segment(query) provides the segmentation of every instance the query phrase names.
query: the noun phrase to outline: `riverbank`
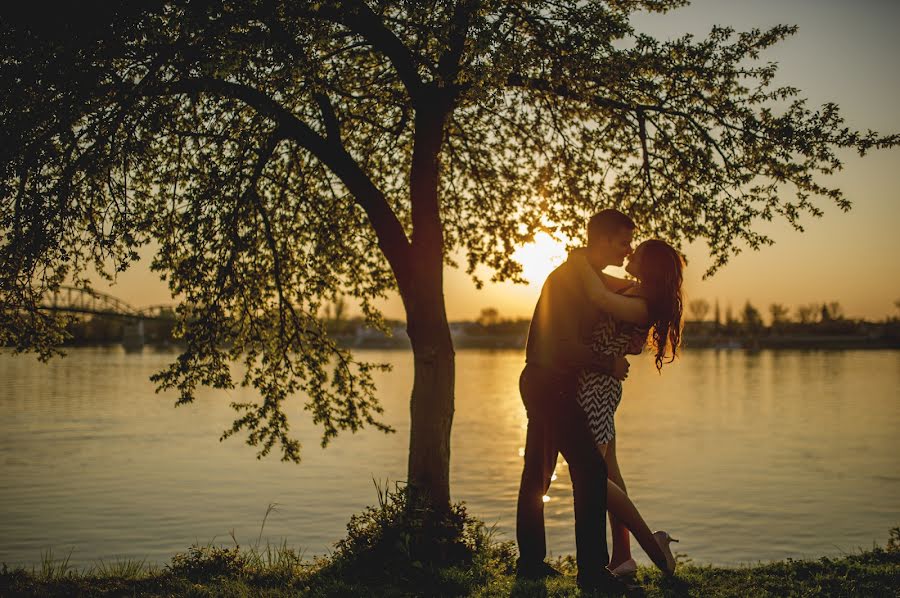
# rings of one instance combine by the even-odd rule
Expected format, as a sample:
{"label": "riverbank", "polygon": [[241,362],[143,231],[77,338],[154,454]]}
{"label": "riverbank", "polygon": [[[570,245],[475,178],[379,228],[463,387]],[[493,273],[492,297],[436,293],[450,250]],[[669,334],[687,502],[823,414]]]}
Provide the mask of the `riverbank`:
{"label": "riverbank", "polygon": [[[400,572],[373,578],[358,576],[351,571],[335,570],[327,564],[289,564],[296,555],[276,557],[275,561],[259,567],[239,565],[240,558],[209,558],[194,571],[146,570],[134,563],[115,563],[102,570],[83,572],[5,570],[0,573],[0,596],[381,596],[477,596],[558,597],[579,596],[570,560],[558,565],[567,575],[561,579],[539,582],[521,582],[513,576],[514,557],[496,549],[482,556],[477,566]],[[635,580],[647,596],[761,597],[766,596],[853,596],[868,597],[900,595],[900,552],[879,548],[836,559],[823,558],[815,561],[788,561],[740,568],[682,565],[674,579],[665,579],[652,569],[641,567]]]}
{"label": "riverbank", "polygon": [[[264,596],[271,597],[294,596],[451,596],[541,598],[583,596],[576,584],[573,557],[560,558],[553,564],[564,576],[546,581],[521,581],[514,576],[516,552],[513,542],[493,542],[492,533],[457,504],[448,519],[438,524],[420,519],[410,522],[403,513],[421,513],[390,498],[350,520],[347,537],[337,544],[331,556],[310,561],[286,546],[259,548],[192,546],[187,553],[175,555],[165,567],[147,567],[140,562],[101,563],[89,570],[74,571],[63,561],[46,556],[39,570],[0,568],[0,596]],[[893,528],[887,545],[837,558],[798,561],[794,560],[731,568],[695,564],[681,554],[675,578],[665,578],[654,568],[640,567],[635,582],[641,596],[678,597],[850,596],[869,597],[900,595],[900,528]],[[426,549],[415,544],[416,533],[425,530],[428,538],[439,538]]]}

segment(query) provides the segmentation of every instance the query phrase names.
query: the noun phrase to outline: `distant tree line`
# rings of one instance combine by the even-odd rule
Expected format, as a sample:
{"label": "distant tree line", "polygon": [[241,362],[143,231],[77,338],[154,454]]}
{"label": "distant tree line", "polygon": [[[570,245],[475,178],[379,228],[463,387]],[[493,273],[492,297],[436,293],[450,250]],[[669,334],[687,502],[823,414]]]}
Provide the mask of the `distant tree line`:
{"label": "distant tree line", "polygon": [[[713,306],[703,298],[688,302],[684,336],[686,346],[720,345],[723,340],[734,339],[743,341],[750,346],[880,346],[889,347],[900,346],[900,317],[890,316],[879,322],[847,318],[840,303],[836,301],[804,304],[790,308],[780,303],[773,303],[768,306],[766,318],[760,309],[747,300],[736,316],[729,304],[723,313],[717,300]],[[894,305],[900,313],[900,299]]]}
{"label": "distant tree line", "polygon": [[[768,325],[765,324],[761,311],[747,300],[738,316],[734,317],[731,305],[726,306],[724,317],[716,300],[714,307],[705,299],[698,299],[688,302],[687,320],[695,322],[708,322],[707,318],[712,310],[712,324],[718,328],[727,330],[768,328],[774,330],[796,330],[800,327],[812,325],[824,325],[833,327],[834,323],[841,323],[840,328],[848,323],[862,323],[866,320],[853,320],[845,318],[843,306],[836,301],[798,305],[791,309],[780,303],[773,303],[768,306]],[[893,304],[900,315],[900,299]],[[896,321],[898,317],[886,317],[886,322]]]}
{"label": "distant tree line", "polygon": [[[699,338],[750,338],[772,336],[874,335],[880,337],[900,338],[900,299],[894,302],[898,315],[888,317],[882,322],[848,319],[841,304],[836,301],[797,305],[792,308],[780,303],[771,303],[764,312],[747,300],[737,315],[729,304],[722,311],[718,301],[713,304],[703,298],[688,302],[685,317],[685,340],[687,345]],[[530,322],[529,318],[504,318],[495,307],[485,307],[476,320],[453,322],[453,329],[456,334],[470,338],[489,338],[506,339],[506,345],[517,345],[524,342]],[[74,318],[67,328],[70,346],[114,344],[121,342],[128,320],[119,317],[98,315],[84,318]],[[362,331],[372,334],[363,316],[348,316],[348,308],[345,299],[339,298],[324,306],[321,317],[329,334],[334,338],[347,339],[358,337]],[[178,340],[174,335],[174,316],[167,320],[164,313],[162,318],[144,320],[144,335],[147,344],[177,344]],[[405,329],[405,322],[398,320],[388,320],[388,327],[396,332]]]}

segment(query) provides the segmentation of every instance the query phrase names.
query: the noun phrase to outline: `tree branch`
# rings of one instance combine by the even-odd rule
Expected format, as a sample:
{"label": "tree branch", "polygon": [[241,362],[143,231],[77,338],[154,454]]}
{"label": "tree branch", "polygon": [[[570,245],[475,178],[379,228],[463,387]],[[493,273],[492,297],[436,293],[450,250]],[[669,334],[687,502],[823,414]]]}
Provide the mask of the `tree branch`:
{"label": "tree branch", "polygon": [[638,108],[636,112],[639,126],[638,130],[642,153],[642,167],[645,173],[647,187],[653,200],[653,207],[655,208],[657,201],[653,187],[650,166],[650,159],[647,142],[646,119],[643,109]]}
{"label": "tree branch", "polygon": [[543,79],[527,77],[517,74],[513,74],[507,77],[506,85],[510,87],[516,87],[536,90],[553,94],[563,98],[592,103],[598,106],[633,112],[639,108],[650,111],[667,111],[664,107],[640,104],[631,104],[615,100],[594,94],[579,93],[572,90],[565,85],[555,85]]}
{"label": "tree branch", "polygon": [[[521,87],[551,93],[560,97],[581,101],[589,102],[599,106],[638,114],[639,128],[639,135],[641,139],[643,156],[646,164],[647,151],[646,146],[646,112],[652,112],[682,118],[713,148],[720,157],[727,172],[731,175],[735,169],[719,143],[703,125],[699,123],[693,115],[682,110],[656,104],[635,103],[631,104],[594,94],[577,94],[564,85],[554,86],[545,80],[534,78],[525,78],[519,75],[511,75],[507,80],[507,85],[514,87]],[[713,118],[724,128],[744,132],[743,128],[723,121],[720,116],[707,110],[701,110],[700,114]]]}
{"label": "tree branch", "polygon": [[[244,197],[252,199],[253,203],[263,222],[264,234],[273,258],[273,272],[279,304],[279,337],[283,342],[285,329],[284,316],[285,301],[283,289],[283,279],[279,252],[267,211],[263,205],[257,187],[258,181],[265,167],[271,158],[279,142],[283,140],[284,136],[280,129],[275,129],[258,152],[259,156],[249,183],[244,193]],[[288,302],[287,307],[296,319],[292,304]]]}
{"label": "tree branch", "polygon": [[[594,104],[598,106],[631,112],[639,110],[646,112],[654,112],[684,118],[694,126],[702,129],[690,113],[658,104],[630,103],[611,99],[602,95],[582,92],[576,92],[563,85],[554,85],[542,79],[534,78],[527,78],[514,73],[507,78],[506,85],[510,87],[518,87],[551,93],[560,97]],[[697,113],[716,119],[722,127],[742,132],[746,131],[742,127],[722,121],[720,116],[707,110],[701,110]]]}
{"label": "tree branch", "polygon": [[253,108],[259,113],[275,121],[283,134],[310,152],[334,173],[348,189],[366,213],[378,239],[379,246],[390,264],[401,289],[409,287],[410,281],[409,273],[410,245],[402,226],[389,205],[385,196],[344,148],[321,136],[303,121],[279,103],[261,91],[243,84],[206,77],[198,77],[169,82],[154,90],[159,94],[189,94],[208,93],[215,96],[240,100]]}
{"label": "tree branch", "polygon": [[472,16],[477,10],[479,4],[478,0],[460,0],[454,9],[451,25],[451,31],[447,49],[440,57],[438,61],[438,69],[445,81],[449,84],[453,85],[459,72],[461,58],[465,47],[465,43]]}
{"label": "tree branch", "polygon": [[324,93],[316,92],[313,95],[321,111],[326,133],[326,138],[328,142],[342,145],[340,134],[339,122],[333,106],[328,97]]}
{"label": "tree branch", "polygon": [[415,105],[420,102],[423,89],[423,83],[417,69],[417,62],[413,54],[393,32],[386,27],[381,17],[361,0],[351,0],[342,4],[351,6],[340,8],[321,6],[315,9],[314,14],[325,19],[345,26],[351,31],[365,38],[372,47],[385,55],[394,67]]}
{"label": "tree branch", "polygon": [[437,193],[440,170],[440,153],[443,142],[444,125],[449,114],[452,100],[443,90],[432,87],[426,101],[421,108],[416,111],[414,126],[412,159],[410,171],[410,193],[413,228],[412,243],[418,256],[420,250],[430,259],[442,260],[443,244],[443,233],[440,215],[439,199]]}

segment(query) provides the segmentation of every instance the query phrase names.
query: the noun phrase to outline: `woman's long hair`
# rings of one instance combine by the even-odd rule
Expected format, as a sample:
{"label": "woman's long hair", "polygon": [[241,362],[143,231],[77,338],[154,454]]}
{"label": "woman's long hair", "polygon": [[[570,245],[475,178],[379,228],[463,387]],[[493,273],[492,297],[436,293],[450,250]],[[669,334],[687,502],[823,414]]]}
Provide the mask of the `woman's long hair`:
{"label": "woman's long hair", "polygon": [[641,244],[640,273],[642,293],[647,300],[650,316],[651,330],[649,336],[653,347],[656,351],[655,362],[657,370],[661,370],[670,347],[672,356],[666,363],[674,362],[681,340],[683,305],[682,288],[684,263],[680,254],[666,242],[660,240],[652,239]]}

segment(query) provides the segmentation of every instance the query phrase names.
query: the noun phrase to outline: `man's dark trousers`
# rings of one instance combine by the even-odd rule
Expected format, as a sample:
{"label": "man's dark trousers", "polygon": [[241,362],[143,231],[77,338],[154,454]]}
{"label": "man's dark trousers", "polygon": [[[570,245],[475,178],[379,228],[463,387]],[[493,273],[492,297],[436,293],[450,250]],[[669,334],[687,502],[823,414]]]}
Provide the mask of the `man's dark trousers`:
{"label": "man's dark trousers", "polygon": [[573,486],[578,577],[598,575],[609,562],[606,534],[607,474],[606,463],[595,445],[583,411],[577,403],[575,392],[577,374],[563,375],[534,364],[527,364],[520,377],[520,391],[528,416],[524,464],[518,499],[516,532],[521,561],[524,566],[539,564],[546,556],[546,545],[542,498],[549,488],[558,453],[562,453],[567,462]]}

